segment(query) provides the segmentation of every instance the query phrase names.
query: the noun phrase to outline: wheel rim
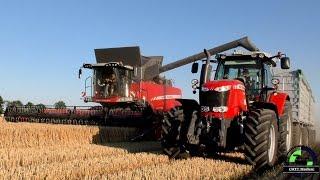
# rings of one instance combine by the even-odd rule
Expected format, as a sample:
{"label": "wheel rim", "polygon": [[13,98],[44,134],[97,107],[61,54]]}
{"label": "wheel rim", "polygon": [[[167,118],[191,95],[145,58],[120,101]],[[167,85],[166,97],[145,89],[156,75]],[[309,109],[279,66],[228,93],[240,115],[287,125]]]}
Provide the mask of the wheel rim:
{"label": "wheel rim", "polygon": [[291,147],[291,143],[292,129],[291,130],[292,125],[290,117],[288,118],[287,127],[287,132],[288,130],[286,137],[286,143],[287,141],[286,146],[287,153],[289,151]]}
{"label": "wheel rim", "polygon": [[271,125],[269,132],[269,139],[270,147],[268,151],[268,158],[269,162],[272,162],[274,156],[275,150],[275,130],[273,125]]}

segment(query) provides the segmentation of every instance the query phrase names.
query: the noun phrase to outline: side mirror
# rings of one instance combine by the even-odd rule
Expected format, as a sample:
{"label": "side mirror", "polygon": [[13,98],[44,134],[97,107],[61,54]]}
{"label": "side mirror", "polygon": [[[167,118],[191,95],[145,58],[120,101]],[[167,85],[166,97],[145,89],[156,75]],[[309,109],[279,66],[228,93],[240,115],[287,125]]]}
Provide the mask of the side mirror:
{"label": "side mirror", "polygon": [[290,69],[290,58],[288,57],[283,57],[280,59],[281,63],[281,69]]}
{"label": "side mirror", "polygon": [[191,73],[192,72],[193,73],[197,73],[198,71],[198,65],[199,67],[198,63],[194,62],[192,65]]}
{"label": "side mirror", "polygon": [[80,67],[78,74],[78,78],[80,79],[82,74],[82,69]]}

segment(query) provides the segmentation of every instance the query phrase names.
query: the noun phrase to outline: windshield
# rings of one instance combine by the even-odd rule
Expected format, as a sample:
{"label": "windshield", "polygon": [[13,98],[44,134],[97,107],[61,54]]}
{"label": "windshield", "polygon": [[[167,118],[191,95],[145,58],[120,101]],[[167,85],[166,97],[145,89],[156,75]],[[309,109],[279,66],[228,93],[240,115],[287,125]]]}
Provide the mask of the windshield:
{"label": "windshield", "polygon": [[245,85],[246,89],[249,94],[258,95],[259,95],[260,90],[262,85],[261,76],[261,69],[260,64],[259,64],[254,60],[229,60],[227,61],[220,61],[215,76],[215,80],[228,79],[237,79],[243,81]]}
{"label": "windshield", "polygon": [[129,89],[132,82],[132,79],[133,71],[120,67],[102,67],[100,68],[96,68],[94,71],[94,82],[95,94],[96,98],[106,98],[112,96],[130,97],[129,96]]}

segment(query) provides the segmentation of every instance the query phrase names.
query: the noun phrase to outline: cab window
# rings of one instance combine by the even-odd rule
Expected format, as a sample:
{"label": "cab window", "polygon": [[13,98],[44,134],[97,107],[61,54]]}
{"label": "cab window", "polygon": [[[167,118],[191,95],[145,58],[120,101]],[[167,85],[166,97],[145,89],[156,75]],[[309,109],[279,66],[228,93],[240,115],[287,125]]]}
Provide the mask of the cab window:
{"label": "cab window", "polygon": [[270,66],[266,64],[264,64],[264,87],[273,87],[272,82],[272,74],[270,68]]}

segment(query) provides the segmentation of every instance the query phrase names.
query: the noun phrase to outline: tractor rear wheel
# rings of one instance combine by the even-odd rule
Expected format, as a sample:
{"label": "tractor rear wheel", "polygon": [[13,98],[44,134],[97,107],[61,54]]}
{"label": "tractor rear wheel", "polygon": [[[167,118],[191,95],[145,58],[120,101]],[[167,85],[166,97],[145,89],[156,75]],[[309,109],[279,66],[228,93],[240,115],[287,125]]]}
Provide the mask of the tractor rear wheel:
{"label": "tractor rear wheel", "polygon": [[292,109],[290,101],[285,102],[285,106],[284,113],[280,119],[279,130],[279,146],[278,157],[282,160],[284,160],[286,157],[287,153],[290,149],[292,146],[292,113],[291,109]]}
{"label": "tractor rear wheel", "polygon": [[278,129],[276,113],[274,111],[267,109],[257,109],[249,112],[245,125],[245,145],[244,143],[245,150],[245,154],[246,158],[249,162],[255,166],[256,171],[260,172],[266,169],[275,165],[277,161],[278,143]]}
{"label": "tractor rear wheel", "polygon": [[176,158],[180,157],[182,153],[185,153],[185,150],[183,146],[183,142],[181,142],[181,135],[182,125],[184,121],[184,115],[182,107],[174,107],[167,113],[164,116],[162,124],[162,134],[161,143],[164,153],[168,155],[171,158]]}

